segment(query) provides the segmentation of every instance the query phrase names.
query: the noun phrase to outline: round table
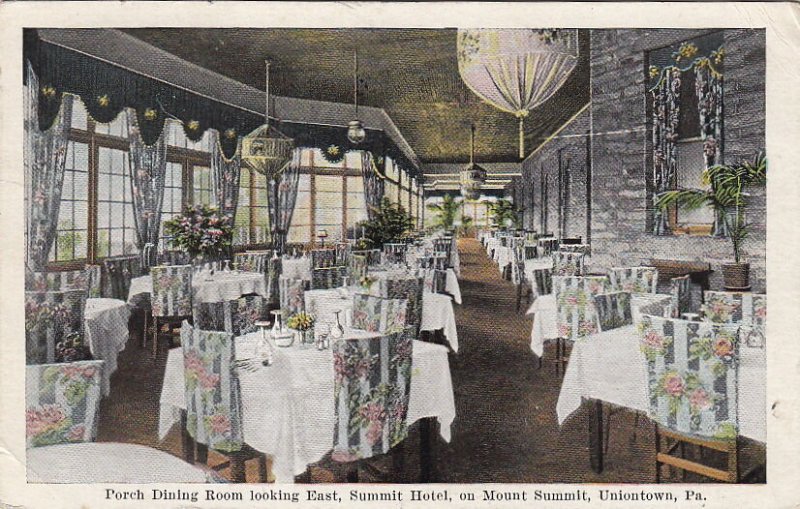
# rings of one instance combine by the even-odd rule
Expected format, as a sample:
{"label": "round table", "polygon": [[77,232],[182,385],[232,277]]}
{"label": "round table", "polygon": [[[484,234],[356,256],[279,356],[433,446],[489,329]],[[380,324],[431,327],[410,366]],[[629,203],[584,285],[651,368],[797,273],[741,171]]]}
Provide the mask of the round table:
{"label": "round table", "polygon": [[[208,303],[229,301],[237,299],[241,296],[255,293],[269,298],[268,286],[264,274],[253,272],[218,272],[210,278],[204,274],[194,275],[192,280],[193,300],[197,303],[201,302]],[[152,279],[150,275],[132,278],[127,302],[133,303],[139,295],[152,293]]]}
{"label": "round table", "polygon": [[87,341],[94,359],[105,361],[101,382],[102,394],[107,396],[110,392],[110,377],[116,371],[118,354],[125,348],[129,335],[128,324],[130,316],[130,308],[126,302],[118,299],[100,298],[90,298],[86,300],[85,319]]}
{"label": "round table", "polygon": [[105,442],[88,442],[31,448],[27,449],[27,478],[29,482],[78,484],[83,483],[205,483],[210,481],[207,472],[163,451],[136,444]]}

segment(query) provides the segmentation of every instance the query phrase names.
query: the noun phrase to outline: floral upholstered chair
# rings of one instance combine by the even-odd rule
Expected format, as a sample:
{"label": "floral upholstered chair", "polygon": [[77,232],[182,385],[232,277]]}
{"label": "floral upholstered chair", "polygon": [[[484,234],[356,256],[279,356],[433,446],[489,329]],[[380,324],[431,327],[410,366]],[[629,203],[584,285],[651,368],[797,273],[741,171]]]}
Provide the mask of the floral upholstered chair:
{"label": "floral upholstered chair", "polygon": [[25,291],[26,364],[32,364],[51,363],[56,362],[56,345],[71,336],[82,339],[84,335],[84,320],[86,301],[86,291],[82,289],[62,291]]}
{"label": "floral upholstered chair", "polygon": [[354,254],[350,256],[349,269],[349,274],[352,282],[357,283],[367,276],[368,268],[368,261],[366,256]]}
{"label": "floral upholstered chair", "polygon": [[131,279],[142,275],[141,261],[138,255],[110,257],[103,260],[103,265],[105,273],[105,279],[104,280],[106,287],[103,292],[104,296],[111,298],[123,300],[127,300],[130,287]]}
{"label": "floral upholstered chair", "polygon": [[613,267],[608,271],[611,288],[615,291],[621,291],[633,293],[656,293],[656,289],[658,281],[658,269],[654,267]]}
{"label": "floral upholstered chair", "polygon": [[194,314],[193,323],[195,327],[204,330],[226,332],[239,336],[257,331],[256,322],[267,319],[267,299],[259,295],[249,295],[233,300],[209,303],[205,302],[197,303],[194,307]]}
{"label": "floral upholstered chair", "polygon": [[[242,408],[240,386],[234,363],[236,357],[234,337],[232,333],[199,330],[185,321],[181,325],[181,347],[183,352],[186,408],[185,431],[201,451],[211,449],[230,458],[233,481],[244,482],[244,460],[258,457],[262,467],[262,482],[266,482],[266,457],[246,445],[243,436]],[[208,454],[200,454],[201,458]]]}
{"label": "floral upholstered chair", "polygon": [[553,255],[553,276],[583,276],[585,269],[585,255],[582,253],[576,253],[557,251]]}
{"label": "floral upholstered chair", "polygon": [[279,279],[280,295],[280,308],[285,318],[299,313],[304,311],[304,303],[305,281],[301,279],[289,278],[282,276]]}
{"label": "floral upholstered chair", "polygon": [[335,266],[349,266],[351,254],[352,254],[352,245],[348,242],[340,242],[335,245]]}
{"label": "floral upholstered chair", "polygon": [[713,323],[728,324],[737,324],[742,326],[740,334],[749,345],[758,346],[762,345],[765,337],[765,331],[767,307],[767,298],[765,294],[755,294],[747,292],[705,291],[704,296],[704,319]]}
{"label": "floral upholstered chair", "polygon": [[552,294],[552,284],[553,272],[551,268],[533,269],[533,280],[531,283],[533,293],[533,297],[536,298],[540,296]]}
{"label": "floral upholstered chair", "polygon": [[596,308],[593,297],[597,295],[608,291],[608,279],[604,276],[589,276],[585,277],[573,276],[557,276],[553,275],[553,291],[556,302],[556,323],[558,338],[556,346],[556,369],[557,373],[568,361],[565,355],[567,340],[577,341],[587,336],[598,332]]}
{"label": "floral upholstered chair", "polygon": [[[637,327],[640,340],[640,347],[646,367],[646,385],[648,396],[650,417],[657,422],[657,481],[660,477],[660,463],[666,464],[728,482],[737,482],[738,476],[736,464],[738,425],[738,384],[739,350],[738,327],[734,326],[642,315]],[[674,449],[661,438],[691,443],[725,452],[729,455],[728,470],[722,470],[672,456],[669,452]]]}
{"label": "floral upholstered chair", "polygon": [[35,291],[47,291],[88,290],[87,270],[72,270],[70,271],[32,272],[27,274],[26,288]]}
{"label": "floral upholstered chair", "polygon": [[366,294],[354,294],[353,299],[353,328],[371,332],[394,332],[405,328],[407,320],[407,299],[388,299]]}
{"label": "floral upholstered chair", "polygon": [[382,264],[394,264],[405,263],[406,260],[407,244],[401,243],[385,243],[383,247]]}
{"label": "floral upholstered chair", "polygon": [[425,269],[423,281],[425,291],[432,293],[446,293],[446,285],[447,273],[445,270],[435,269]]}
{"label": "floral upholstered chair", "polygon": [[577,253],[581,253],[587,256],[591,256],[591,246],[588,244],[559,244],[558,251],[567,252]]}
{"label": "floral upholstered chair", "polygon": [[672,304],[672,318],[680,318],[681,314],[693,311],[691,289],[691,281],[689,275],[682,276],[670,279],[670,292]]}
{"label": "floral upholstered chair", "polygon": [[317,268],[322,268],[335,266],[336,260],[336,249],[315,249],[311,251],[311,259],[312,263],[311,265],[312,269]]}
{"label": "floral upholstered chair", "polygon": [[339,462],[354,462],[386,453],[405,439],[408,433],[406,420],[408,408],[412,371],[413,335],[407,331],[398,331],[375,338],[339,340],[333,343],[335,419],[332,460]]}
{"label": "floral upholstered chair", "polygon": [[168,325],[171,331],[173,326],[179,326],[182,320],[192,316],[192,284],[193,266],[189,265],[179,266],[157,266],[151,268],[152,288],[151,305],[153,324],[153,355],[156,356],[158,351],[158,341],[161,325]]}
{"label": "floral upholstered chair", "polygon": [[548,257],[557,251],[559,245],[559,241],[554,238],[538,238],[537,241],[537,255],[541,258]]}
{"label": "floral upholstered chair", "polygon": [[631,304],[631,294],[628,292],[611,292],[593,296],[594,300],[598,319],[598,324],[600,331],[606,331],[633,324]]}
{"label": "floral upholstered chair", "polygon": [[384,298],[406,300],[407,302],[405,327],[406,326],[414,338],[418,337],[422,316],[422,312],[424,285],[423,279],[419,278],[405,278],[403,279],[388,279],[382,282],[381,288],[385,288]]}
{"label": "floral upholstered chair", "polygon": [[101,395],[100,384],[104,360],[91,360],[67,363],[30,365],[26,367],[25,389],[26,393],[26,447],[35,447],[59,444],[95,441],[96,436],[98,412]]}
{"label": "floral upholstered chair", "polygon": [[311,289],[329,289],[341,287],[347,274],[347,267],[343,266],[342,267],[330,266],[331,267],[317,268],[313,268],[312,270]]}
{"label": "floral upholstered chair", "polygon": [[271,257],[271,252],[266,251],[257,253],[250,252],[236,253],[234,255],[233,262],[237,264],[237,269],[246,272],[256,272],[266,274],[268,269],[268,262]]}

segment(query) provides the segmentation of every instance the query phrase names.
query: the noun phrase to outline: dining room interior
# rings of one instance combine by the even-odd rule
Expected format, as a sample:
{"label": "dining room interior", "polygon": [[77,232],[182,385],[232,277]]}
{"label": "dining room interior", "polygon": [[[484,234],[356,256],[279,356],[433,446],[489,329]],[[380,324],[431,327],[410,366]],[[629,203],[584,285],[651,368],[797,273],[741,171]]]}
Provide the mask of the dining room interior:
{"label": "dining room interior", "polygon": [[640,483],[766,483],[766,248],[765,33],[764,29],[186,28],[25,28],[24,81],[26,447],[28,482],[89,483]]}

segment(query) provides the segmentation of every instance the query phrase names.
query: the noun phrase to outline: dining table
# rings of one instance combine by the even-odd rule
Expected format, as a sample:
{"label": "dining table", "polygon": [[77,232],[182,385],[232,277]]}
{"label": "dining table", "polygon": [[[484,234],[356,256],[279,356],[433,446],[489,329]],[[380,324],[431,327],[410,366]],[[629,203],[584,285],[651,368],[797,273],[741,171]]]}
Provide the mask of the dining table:
{"label": "dining table", "polygon": [[[560,426],[584,404],[588,404],[590,416],[588,433],[590,450],[590,464],[593,470],[598,473],[603,470],[603,404],[610,404],[646,414],[649,408],[646,361],[639,347],[639,337],[635,324],[593,334],[575,342],[563,380],[556,408],[558,422]],[[738,409],[739,435],[761,442],[766,444],[766,347],[752,347],[743,342],[740,349],[738,388]]]}
{"label": "dining table", "polygon": [[[334,364],[332,348],[320,350],[314,345],[296,344],[285,348],[274,346],[273,362],[268,366],[260,366],[254,370],[239,370],[241,392],[244,441],[253,448],[271,456],[273,461],[273,473],[277,483],[292,483],[297,475],[303,474],[310,465],[320,460],[333,448],[335,419],[334,400]],[[408,426],[420,420],[429,426],[432,419],[438,420],[440,436],[449,443],[451,437],[451,426],[455,418],[455,404],[447,349],[441,345],[413,341],[412,371],[407,418]],[[183,356],[180,347],[169,351],[160,399],[159,438],[163,440],[173,425],[181,420],[181,413],[186,407]],[[261,332],[256,332],[235,338],[236,358],[243,359],[256,357],[256,348]],[[344,338],[377,337],[375,333],[346,329]]]}
{"label": "dining table", "polygon": [[75,484],[98,483],[202,483],[215,482],[209,472],[163,451],[137,444],[108,442],[85,442],[29,448],[26,453],[27,482],[38,483],[54,483]]}
{"label": "dining table", "polygon": [[[194,274],[192,279],[193,301],[197,303],[202,302],[206,303],[223,302],[237,299],[243,295],[254,294],[269,298],[269,288],[264,274],[257,272],[231,271],[218,271],[212,275],[205,273]],[[153,289],[152,278],[149,274],[132,279],[128,296],[128,302],[133,304],[142,296],[151,294]]]}
{"label": "dining table", "polygon": [[128,323],[131,313],[129,305],[124,300],[104,298],[88,298],[86,302],[84,317],[85,322],[87,343],[94,359],[104,361],[101,379],[101,389],[104,396],[110,395],[110,378],[117,368],[117,359],[120,352],[125,349],[129,335]]}

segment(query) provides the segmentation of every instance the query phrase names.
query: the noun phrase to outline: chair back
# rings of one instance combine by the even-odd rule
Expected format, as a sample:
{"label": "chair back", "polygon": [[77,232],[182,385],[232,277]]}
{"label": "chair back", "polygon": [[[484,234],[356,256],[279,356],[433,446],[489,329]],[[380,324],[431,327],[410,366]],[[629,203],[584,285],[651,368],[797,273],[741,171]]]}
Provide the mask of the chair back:
{"label": "chair back", "polygon": [[541,258],[548,257],[552,255],[557,249],[559,244],[558,240],[554,238],[538,238],[537,241],[537,255]]}
{"label": "chair back", "polygon": [[587,256],[591,256],[591,246],[588,244],[569,244],[562,240],[559,244],[558,251],[565,252],[578,253],[582,253]]}
{"label": "chair back", "polygon": [[424,289],[432,293],[446,293],[446,286],[447,274],[446,270],[432,269],[425,269],[423,279]]}
{"label": "chair back", "polygon": [[351,280],[351,283],[357,283],[367,276],[368,270],[368,260],[366,255],[356,254],[350,255],[349,272]]}
{"label": "chair back", "polygon": [[716,323],[733,323],[749,325],[755,324],[764,326],[766,318],[766,295],[747,292],[709,291],[704,291],[704,319]]}
{"label": "chair back", "polygon": [[656,293],[658,281],[658,269],[654,267],[639,266],[641,267],[615,267],[608,270],[611,287],[614,291],[624,291],[634,293]]}
{"label": "chair back", "polygon": [[406,324],[415,339],[418,335],[422,317],[422,312],[424,283],[423,278],[415,278],[389,279],[378,281],[378,286],[381,292],[381,297],[389,299],[399,299],[407,301],[406,316]]}
{"label": "chair back", "polygon": [[82,338],[84,330],[84,318],[87,295],[84,289],[60,291],[46,291],[42,292],[30,291],[25,291],[26,364],[54,363],[56,359],[56,345],[68,336],[75,335]]}
{"label": "chair back", "polygon": [[648,394],[650,417],[659,424],[675,432],[715,439],[735,439],[738,432],[738,384],[739,342],[736,326],[722,325],[646,315],[642,315],[638,325],[640,347],[646,367],[646,386]]}
{"label": "chair back", "polygon": [[352,254],[356,256],[356,254],[365,256],[369,267],[381,265],[381,255],[382,251],[379,249],[370,249],[368,250],[363,250],[353,251]]}
{"label": "chair back", "polygon": [[606,331],[633,324],[631,301],[631,294],[628,292],[612,292],[593,296],[596,309],[598,321],[598,326],[600,331]]}
{"label": "chair back", "polygon": [[157,261],[159,265],[184,265],[191,264],[191,258],[188,252],[179,250],[165,250],[157,254]]}
{"label": "chair back", "polygon": [[404,243],[387,243],[383,245],[382,264],[400,264],[406,262],[406,254],[408,246]]}
{"label": "chair back", "polygon": [[249,295],[233,300],[218,302],[202,302],[195,305],[193,311],[193,323],[195,327],[203,330],[228,332],[238,336],[257,331],[256,322],[267,319],[268,304],[267,299],[259,295]]}
{"label": "chair back", "polygon": [[556,321],[558,337],[566,339],[577,340],[597,332],[597,314],[593,296],[608,292],[608,279],[604,276],[557,276],[553,275],[553,291],[555,295],[557,310]]}
{"label": "chair back", "polygon": [[311,251],[312,269],[319,268],[325,268],[335,266],[336,260],[336,249],[326,248],[324,249],[315,249]]}
{"label": "chair back", "polygon": [[130,287],[131,279],[142,275],[141,261],[139,255],[127,255],[129,256],[110,257],[103,260],[103,266],[105,270],[105,288],[103,292],[104,296],[111,298],[123,300],[127,300]]}
{"label": "chair back", "polygon": [[179,266],[156,266],[151,268],[152,290],[151,304],[152,308],[152,315],[156,317],[187,317],[192,315],[192,287],[193,265],[181,265]]}
{"label": "chair back", "polygon": [[305,281],[301,279],[291,278],[280,276],[279,280],[280,296],[280,308],[285,318],[304,311],[305,310],[304,303]]}
{"label": "chair back", "polygon": [[347,267],[329,266],[331,267],[313,268],[312,270],[311,289],[331,289],[341,287],[348,274]]}
{"label": "chair back", "polygon": [[88,291],[87,272],[83,269],[78,270],[38,272],[28,272],[26,275],[26,290],[43,292],[44,291],[59,291],[74,290],[78,289]]}
{"label": "chair back", "polygon": [[406,331],[399,331],[374,338],[346,339],[333,342],[335,420],[332,459],[343,463],[386,453],[406,438],[408,431],[406,422],[412,373],[413,335]]}
{"label": "chair back", "polygon": [[577,253],[557,251],[553,254],[553,275],[558,276],[583,276],[585,271],[585,255],[582,253]]}
{"label": "chair back", "polygon": [[101,393],[101,378],[104,360],[90,360],[56,364],[42,364],[26,366],[25,392],[26,396],[26,448],[70,443],[95,441],[97,429],[97,418]]}
{"label": "chair back", "polygon": [[335,266],[348,266],[350,262],[350,258],[352,251],[352,245],[348,242],[340,242],[335,245]]}
{"label": "chair back", "polygon": [[552,292],[552,281],[553,273],[551,268],[543,268],[539,269],[534,269],[533,273],[532,290],[535,298],[544,295],[550,295]]}
{"label": "chair back", "polygon": [[524,248],[524,256],[526,260],[531,260],[536,258],[537,256],[537,249],[535,245],[525,245]]}
{"label": "chair back", "polygon": [[181,328],[181,345],[183,353],[184,365],[186,411],[187,417],[186,424],[187,432],[197,443],[206,444],[210,449],[225,452],[233,452],[241,450],[243,444],[242,433],[242,412],[240,388],[238,378],[234,369],[235,353],[234,335],[226,332],[204,331],[193,327],[185,320]]}
{"label": "chair back", "polygon": [[86,265],[85,269],[87,285],[87,294],[88,298],[98,298],[102,297],[102,265]]}
{"label": "chair back", "polygon": [[396,299],[382,298],[367,294],[358,293],[353,296],[353,316],[352,320],[353,328],[373,332],[394,332],[405,329],[407,319],[407,307],[408,301],[404,299]]}
{"label": "chair back", "polygon": [[692,312],[693,308],[692,304],[691,285],[690,275],[685,275],[670,279],[670,292],[672,304],[672,318],[679,318],[682,313]]}
{"label": "chair back", "polygon": [[242,252],[240,253],[235,253],[233,260],[237,265],[238,269],[245,272],[255,272],[264,274],[268,274],[269,261],[271,258],[271,253],[267,252],[256,253],[248,252]]}

